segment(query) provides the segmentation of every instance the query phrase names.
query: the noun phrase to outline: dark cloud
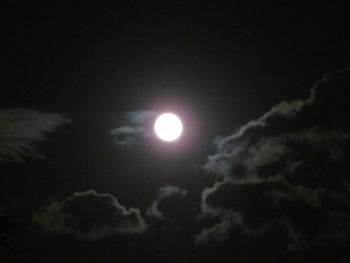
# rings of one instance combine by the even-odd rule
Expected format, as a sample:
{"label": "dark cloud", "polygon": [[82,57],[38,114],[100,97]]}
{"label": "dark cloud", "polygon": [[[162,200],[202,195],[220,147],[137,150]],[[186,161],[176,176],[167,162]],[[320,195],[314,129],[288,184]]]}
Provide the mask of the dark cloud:
{"label": "dark cloud", "polygon": [[168,186],[161,187],[158,191],[157,198],[146,212],[146,214],[148,217],[160,219],[165,219],[165,217],[172,217],[183,209],[183,198],[187,195],[187,191],[175,186]]}
{"label": "dark cloud", "polygon": [[54,132],[58,127],[71,122],[72,121],[57,113],[44,113],[34,110],[19,108],[0,109],[0,162],[20,162],[24,160],[24,158],[41,158],[45,157],[39,151],[38,143],[46,140],[47,138],[46,134]]}
{"label": "dark cloud", "polygon": [[[167,251],[173,251],[170,253],[182,253],[183,249],[186,251],[193,246],[193,238],[196,232],[197,227],[196,218],[196,212],[198,212],[197,204],[191,201],[187,191],[176,186],[167,185],[158,189],[156,197],[151,206],[146,211],[147,221],[149,225],[149,229],[146,237],[154,242],[152,246],[160,249],[161,253],[167,254]],[[176,252],[172,249],[176,248]]]}
{"label": "dark cloud", "polygon": [[33,217],[33,222],[39,224],[44,231],[64,235],[72,235],[78,239],[95,240],[111,235],[124,234],[139,234],[145,232],[147,227],[140,213],[139,209],[133,208],[128,209],[119,203],[113,195],[105,193],[98,193],[92,189],[84,192],[76,193],[61,202],[53,202],[47,206],[44,212],[36,212]]}
{"label": "dark cloud", "polygon": [[148,122],[154,118],[159,114],[155,111],[141,110],[139,111],[126,112],[121,118],[116,117],[119,127],[114,128],[110,130],[110,134],[113,136],[113,140],[115,145],[123,147],[129,147],[139,143],[141,138],[152,136],[152,132],[149,127]]}
{"label": "dark cloud", "polygon": [[[217,242],[225,240],[229,238],[231,233],[233,232],[236,226],[242,226],[242,215],[238,212],[218,209],[215,212],[215,216],[220,217],[220,221],[214,224],[209,227],[202,229],[200,233],[195,236],[195,244],[204,244],[212,242]],[[205,215],[208,216],[208,214]]]}
{"label": "dark cloud", "polygon": [[[346,69],[325,76],[312,87],[308,98],[280,103],[256,120],[251,121],[232,134],[225,137],[216,138],[217,152],[209,157],[203,169],[216,175],[221,180],[202,192],[202,217],[217,217],[220,221],[202,230],[196,237],[197,243],[202,243],[229,238],[232,232],[253,236],[263,236],[277,229],[285,229],[285,247],[289,250],[300,249],[304,247],[325,245],[334,242],[342,242],[347,245],[350,238],[348,225],[344,222],[350,217],[350,199],[347,176],[350,171],[346,161],[349,157],[350,149],[350,128],[348,120],[350,105],[343,92],[350,86],[350,71]],[[345,231],[339,231],[343,227]]]}

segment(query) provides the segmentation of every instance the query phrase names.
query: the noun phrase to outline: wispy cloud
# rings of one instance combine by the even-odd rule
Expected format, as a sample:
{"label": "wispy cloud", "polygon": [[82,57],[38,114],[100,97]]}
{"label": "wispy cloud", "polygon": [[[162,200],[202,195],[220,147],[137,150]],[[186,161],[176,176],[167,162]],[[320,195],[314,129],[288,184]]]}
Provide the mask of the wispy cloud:
{"label": "wispy cloud", "polygon": [[44,156],[40,153],[38,143],[47,140],[47,134],[55,131],[58,127],[72,122],[73,121],[57,113],[45,113],[34,110],[21,108],[9,108],[7,109],[0,109],[0,162],[19,162],[24,161],[25,158],[43,158]]}
{"label": "wispy cloud", "polygon": [[145,137],[152,136],[152,132],[148,127],[147,123],[158,115],[158,113],[154,111],[144,110],[134,111],[124,113],[122,116],[117,117],[117,121],[120,126],[110,130],[110,134],[112,135],[115,145],[123,147],[129,147],[137,144]]}

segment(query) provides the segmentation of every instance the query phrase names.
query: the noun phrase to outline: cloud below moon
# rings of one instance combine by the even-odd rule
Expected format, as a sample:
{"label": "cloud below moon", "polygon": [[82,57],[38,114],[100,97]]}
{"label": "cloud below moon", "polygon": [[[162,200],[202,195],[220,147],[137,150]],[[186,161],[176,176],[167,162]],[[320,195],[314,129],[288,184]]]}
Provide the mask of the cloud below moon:
{"label": "cloud below moon", "polygon": [[53,202],[48,205],[43,212],[36,212],[33,217],[33,222],[39,225],[46,232],[61,235],[71,235],[78,239],[87,240],[95,240],[112,235],[126,235],[143,233],[148,228],[140,214],[139,209],[133,208],[128,209],[120,203],[113,195],[106,193],[98,193],[94,190],[89,190],[84,192],[78,192],[73,194],[61,202]]}
{"label": "cloud below moon", "polygon": [[187,192],[187,191],[175,186],[171,186],[167,185],[167,186],[162,187],[158,190],[158,194],[156,199],[151,206],[146,212],[146,215],[151,218],[156,218],[160,220],[163,220],[171,214],[166,212],[167,209],[173,209],[180,204],[182,204],[180,200],[184,198],[186,196]]}

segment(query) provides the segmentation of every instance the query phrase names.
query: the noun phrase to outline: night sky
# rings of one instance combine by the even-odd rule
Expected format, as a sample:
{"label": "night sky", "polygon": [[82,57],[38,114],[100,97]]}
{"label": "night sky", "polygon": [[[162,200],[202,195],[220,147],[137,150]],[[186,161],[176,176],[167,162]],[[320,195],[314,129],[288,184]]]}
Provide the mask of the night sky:
{"label": "night sky", "polygon": [[[124,1],[109,7],[83,6],[76,4],[34,7],[17,1],[5,1],[1,6],[1,59],[2,69],[0,101],[0,263],[82,262],[86,263],[139,262],[350,262],[350,101],[350,9],[336,2],[308,1],[302,4],[295,1],[231,1],[230,5],[189,1]],[[154,121],[162,112],[173,112],[181,118],[184,128],[182,136],[175,142],[167,143],[157,138],[153,130]]]}

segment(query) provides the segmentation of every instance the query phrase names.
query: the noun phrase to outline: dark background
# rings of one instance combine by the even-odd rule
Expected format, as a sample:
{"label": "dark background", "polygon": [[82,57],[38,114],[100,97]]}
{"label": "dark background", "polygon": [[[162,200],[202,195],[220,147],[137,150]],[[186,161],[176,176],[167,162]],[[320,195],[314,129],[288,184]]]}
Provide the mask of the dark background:
{"label": "dark background", "polygon": [[[25,164],[2,164],[0,184],[0,197],[4,213],[28,219],[34,211],[41,210],[49,198],[63,199],[75,192],[91,189],[114,194],[125,207],[137,207],[144,211],[156,196],[156,190],[163,185],[176,185],[189,191],[189,202],[199,204],[202,189],[212,185],[215,179],[194,168],[203,164],[214,149],[210,142],[217,136],[228,134],[247,122],[260,116],[280,101],[307,97],[311,86],[326,73],[349,66],[350,26],[349,9],[336,3],[281,1],[264,2],[234,1],[228,6],[213,1],[209,4],[177,1],[158,4],[154,2],[132,1],[121,2],[112,7],[83,6],[74,4],[53,7],[35,6],[18,2],[1,4],[1,61],[2,67],[0,108],[18,107],[31,108],[46,112],[59,112],[75,121],[69,127],[50,137],[43,147],[47,160],[33,160]],[[240,256],[235,255],[230,242],[216,243],[206,247],[191,248],[185,241],[200,229],[194,223],[188,222],[187,229],[164,242],[154,233],[140,241],[112,237],[93,242],[38,235],[35,226],[20,226],[8,240],[19,252],[14,253],[3,250],[8,258],[22,262],[68,262],[159,261],[173,262],[183,260],[239,260],[269,262],[279,259],[278,244],[271,244],[276,247],[276,254],[264,253],[265,245],[262,241],[241,240]],[[128,111],[151,109],[163,101],[176,104],[180,101],[198,127],[190,148],[169,158],[151,147],[121,150],[113,145],[109,131],[113,126],[112,118]],[[302,252],[282,258],[286,262],[311,259],[331,257],[335,251]]]}

